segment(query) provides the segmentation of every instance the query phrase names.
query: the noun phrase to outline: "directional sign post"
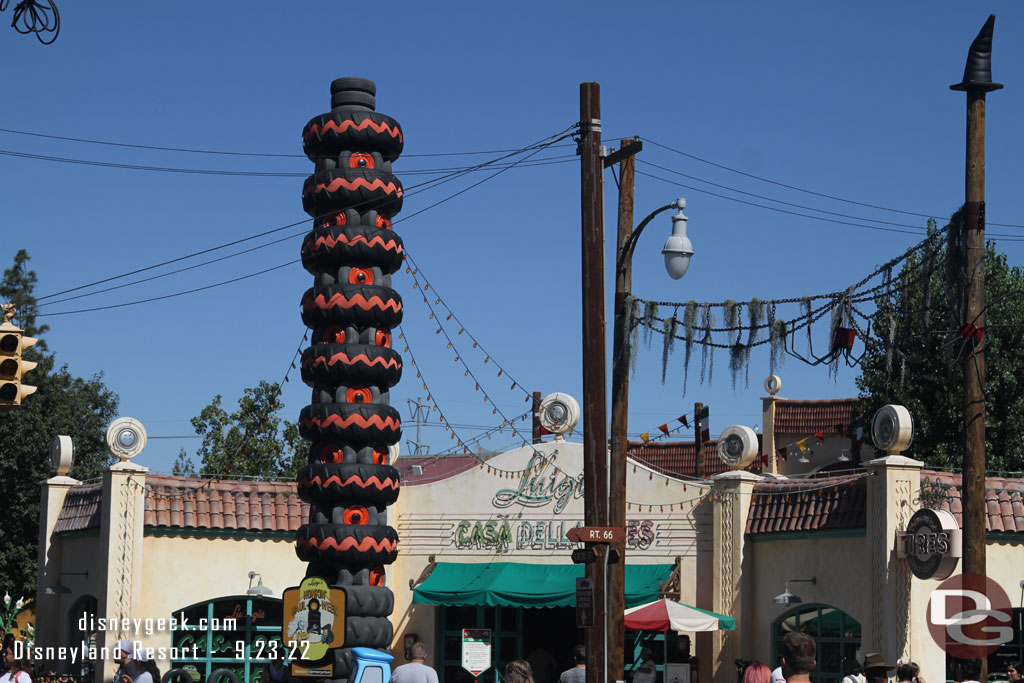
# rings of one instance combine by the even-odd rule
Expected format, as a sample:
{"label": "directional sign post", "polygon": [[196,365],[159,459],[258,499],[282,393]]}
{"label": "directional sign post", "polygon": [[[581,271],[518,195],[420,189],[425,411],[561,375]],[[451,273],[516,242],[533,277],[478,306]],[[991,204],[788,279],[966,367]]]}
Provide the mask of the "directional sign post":
{"label": "directional sign post", "polygon": [[576,624],[577,628],[590,628],[594,626],[593,580],[589,578],[576,578]]}
{"label": "directional sign post", "polygon": [[593,527],[578,527],[570,528],[566,533],[566,537],[570,540],[575,542],[598,543],[618,543],[625,540],[625,528],[603,527],[591,526]]}
{"label": "directional sign post", "polygon": [[478,678],[480,674],[487,670],[491,667],[491,629],[462,629],[462,667],[472,674],[474,678]]}

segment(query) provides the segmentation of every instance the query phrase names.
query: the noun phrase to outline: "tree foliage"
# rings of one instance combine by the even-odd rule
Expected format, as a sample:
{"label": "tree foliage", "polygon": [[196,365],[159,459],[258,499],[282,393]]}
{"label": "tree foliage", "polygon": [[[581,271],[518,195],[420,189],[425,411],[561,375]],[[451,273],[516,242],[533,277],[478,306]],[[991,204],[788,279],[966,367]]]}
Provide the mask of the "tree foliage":
{"label": "tree foliage", "polygon": [[[931,246],[907,261],[899,278],[895,278],[891,295],[878,298],[878,308],[872,320],[873,337],[881,342],[870,347],[862,362],[862,372],[856,383],[863,394],[872,397],[868,415],[886,403],[905,404],[915,420],[915,438],[907,454],[934,466],[961,467],[963,460],[963,389],[961,359],[967,343],[958,333],[963,322],[964,282],[961,233],[962,217],[959,211],[952,216],[944,240],[933,229]],[[998,252],[990,241],[985,250],[985,303],[986,461],[988,470],[1024,472],[1024,301],[1024,270],[1008,264],[1006,256]]]}
{"label": "tree foliage", "polygon": [[[105,429],[116,413],[119,398],[103,384],[101,374],[88,379],[73,376],[66,365],[58,365],[54,355],[48,354],[46,344],[40,339],[39,343],[27,350],[24,357],[40,364],[26,375],[25,382],[38,388],[20,406],[10,412],[0,413],[0,482],[4,482],[3,519],[3,542],[0,546],[0,587],[18,595],[29,595],[35,590],[39,530],[40,482],[52,476],[48,455],[51,442],[56,435],[71,435],[74,446],[74,466],[69,475],[80,480],[95,478],[112,461],[105,448]],[[13,320],[31,336],[44,334],[49,327],[36,325],[37,306],[33,291],[37,280],[36,274],[26,266],[30,256],[24,251],[18,251],[13,267],[4,271],[0,289],[0,296],[18,306],[18,316]]]}
{"label": "tree foliage", "polygon": [[[199,474],[207,476],[274,478],[288,478],[296,476],[299,468],[306,464],[306,448],[296,425],[278,416],[280,388],[278,384],[261,380],[257,386],[245,389],[235,412],[228,414],[222,405],[222,395],[217,395],[191,422],[196,432],[203,440],[196,454],[200,461]],[[196,469],[192,460],[182,450],[174,466],[174,474],[196,474]]]}

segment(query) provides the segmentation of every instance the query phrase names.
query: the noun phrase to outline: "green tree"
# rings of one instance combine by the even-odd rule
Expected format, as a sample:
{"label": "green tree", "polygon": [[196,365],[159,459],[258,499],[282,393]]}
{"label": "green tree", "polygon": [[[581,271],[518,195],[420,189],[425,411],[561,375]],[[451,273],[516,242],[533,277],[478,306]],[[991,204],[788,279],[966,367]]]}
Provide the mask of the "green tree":
{"label": "green tree", "polygon": [[[41,338],[39,343],[26,351],[26,357],[39,363],[38,367],[26,374],[25,381],[38,389],[13,411],[0,414],[0,481],[4,482],[3,519],[4,542],[0,546],[0,587],[17,595],[29,595],[35,590],[39,525],[40,482],[52,476],[48,455],[51,442],[56,435],[71,435],[74,445],[74,465],[69,476],[83,480],[97,477],[112,460],[105,448],[105,429],[116,413],[119,398],[103,384],[101,374],[88,379],[73,376],[66,365],[58,365],[54,355],[48,353],[45,344]],[[37,308],[33,290],[37,280],[35,273],[27,268],[28,254],[19,250],[13,267],[4,271],[0,291],[3,298],[18,305],[18,314],[14,321],[32,337],[45,333],[49,327],[36,325]]]}
{"label": "green tree", "polygon": [[[872,346],[862,360],[858,388],[871,399],[867,415],[886,403],[904,404],[911,412],[915,422],[915,436],[907,454],[935,466],[961,467],[963,459],[963,388],[960,356],[966,343],[958,334],[963,318],[962,215],[960,210],[952,216],[944,240],[938,236],[932,222],[930,247],[920,251],[904,265],[900,278],[894,278],[892,297],[878,298],[878,309],[872,320],[873,337],[883,343]],[[1004,254],[997,252],[993,242],[986,244],[985,265],[986,464],[989,470],[1024,472],[1024,351],[1024,270],[1009,265]]]}
{"label": "green tree", "polygon": [[[229,415],[222,406],[222,395],[217,395],[191,422],[196,432],[204,439],[196,454],[201,464],[199,473],[206,476],[216,475],[228,477],[247,476],[262,478],[292,478],[306,462],[305,443],[300,436],[297,425],[278,417],[280,386],[261,380],[257,386],[245,389],[236,411]],[[195,465],[183,450],[174,465],[175,474],[195,473]]]}

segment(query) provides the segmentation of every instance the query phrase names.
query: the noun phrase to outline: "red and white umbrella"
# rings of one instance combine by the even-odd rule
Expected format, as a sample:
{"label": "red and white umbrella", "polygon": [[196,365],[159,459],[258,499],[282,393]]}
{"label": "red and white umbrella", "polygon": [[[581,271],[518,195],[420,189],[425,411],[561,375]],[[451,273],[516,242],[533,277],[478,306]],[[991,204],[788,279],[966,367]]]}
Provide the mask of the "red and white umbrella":
{"label": "red and white umbrella", "polygon": [[666,599],[662,599],[625,610],[625,628],[632,630],[663,631],[672,630],[678,632],[702,632],[735,629],[735,618],[704,610]]}

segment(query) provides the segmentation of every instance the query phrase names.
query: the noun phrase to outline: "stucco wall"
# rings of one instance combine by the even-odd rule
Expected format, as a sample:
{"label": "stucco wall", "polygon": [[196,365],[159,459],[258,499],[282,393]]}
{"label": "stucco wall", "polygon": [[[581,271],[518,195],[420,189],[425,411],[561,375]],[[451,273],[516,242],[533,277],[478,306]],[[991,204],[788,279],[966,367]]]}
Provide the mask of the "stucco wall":
{"label": "stucco wall", "polygon": [[[582,487],[575,484],[582,471],[583,451],[581,443],[549,442],[508,451],[489,460],[484,468],[477,467],[438,482],[404,486],[396,504],[391,509],[391,523],[399,532],[399,560],[389,573],[389,584],[395,592],[395,654],[401,655],[401,644],[404,633],[429,634],[435,629],[435,611],[433,607],[413,604],[410,580],[417,581],[433,554],[435,561],[466,562],[497,561],[568,564],[573,546],[565,537],[565,530],[583,524],[584,513]],[[649,564],[675,563],[677,556],[682,558],[682,601],[694,605],[695,589],[692,578],[696,572],[696,533],[689,504],[680,502],[696,498],[706,489],[661,476],[658,472],[630,463],[627,472],[627,501],[632,504],[627,511],[627,562]],[[558,471],[534,459],[533,448],[553,459]],[[522,470],[533,470],[524,481]]]}

